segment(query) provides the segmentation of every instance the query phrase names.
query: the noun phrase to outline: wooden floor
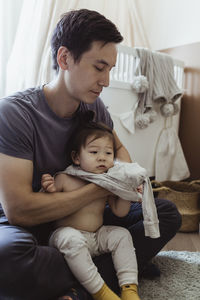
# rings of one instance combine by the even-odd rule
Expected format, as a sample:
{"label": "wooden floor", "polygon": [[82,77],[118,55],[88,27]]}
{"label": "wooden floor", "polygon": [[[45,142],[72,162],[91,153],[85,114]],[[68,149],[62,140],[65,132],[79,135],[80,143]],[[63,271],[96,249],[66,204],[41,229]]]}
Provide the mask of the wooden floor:
{"label": "wooden floor", "polygon": [[197,233],[184,233],[178,232],[174,238],[170,241],[168,243],[162,250],[165,251],[173,250],[178,251],[187,251],[196,252],[196,251],[200,252],[200,235],[197,231]]}

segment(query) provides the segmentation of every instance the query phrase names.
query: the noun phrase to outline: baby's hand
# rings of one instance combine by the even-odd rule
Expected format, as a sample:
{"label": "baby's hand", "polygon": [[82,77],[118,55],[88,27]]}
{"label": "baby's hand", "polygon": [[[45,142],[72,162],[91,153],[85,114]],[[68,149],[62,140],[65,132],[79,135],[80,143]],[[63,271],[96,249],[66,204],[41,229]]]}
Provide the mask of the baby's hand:
{"label": "baby's hand", "polygon": [[[143,185],[141,185],[137,187],[137,192],[141,194],[142,195],[143,193]],[[142,196],[141,198],[141,199],[138,199],[138,202],[141,203],[142,201]]]}
{"label": "baby's hand", "polygon": [[143,194],[143,185],[141,185],[137,187],[137,191],[142,194]]}
{"label": "baby's hand", "polygon": [[55,182],[54,181],[54,177],[53,177],[49,174],[43,174],[42,177],[41,182],[42,188],[43,188],[45,192],[51,192],[49,193],[56,192]]}

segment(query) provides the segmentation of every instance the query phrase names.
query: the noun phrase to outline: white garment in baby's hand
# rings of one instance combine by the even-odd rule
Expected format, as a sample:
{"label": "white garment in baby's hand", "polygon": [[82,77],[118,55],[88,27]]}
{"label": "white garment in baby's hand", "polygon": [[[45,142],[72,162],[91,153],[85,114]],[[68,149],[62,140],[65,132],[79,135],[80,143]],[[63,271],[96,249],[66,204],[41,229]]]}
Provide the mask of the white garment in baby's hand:
{"label": "white garment in baby's hand", "polygon": [[[138,202],[142,199],[142,204],[144,220],[145,235],[154,238],[156,238],[160,236],[157,213],[150,181],[147,175],[147,171],[136,163],[116,162],[114,166],[109,169],[107,173],[97,174],[86,172],[75,166],[70,166],[62,172],[73,176],[77,176],[82,179],[87,181],[92,182],[110,191],[114,194],[125,200]],[[143,183],[143,196],[136,189]]]}

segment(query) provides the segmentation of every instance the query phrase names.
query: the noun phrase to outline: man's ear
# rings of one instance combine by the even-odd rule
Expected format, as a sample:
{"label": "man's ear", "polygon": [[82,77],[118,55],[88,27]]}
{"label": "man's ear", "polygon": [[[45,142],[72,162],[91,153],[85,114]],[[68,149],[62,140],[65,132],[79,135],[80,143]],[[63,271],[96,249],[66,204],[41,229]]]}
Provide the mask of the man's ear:
{"label": "man's ear", "polygon": [[75,165],[80,165],[80,162],[78,153],[76,151],[72,151],[71,156],[72,160]]}
{"label": "man's ear", "polygon": [[62,70],[66,70],[68,69],[68,65],[69,61],[71,55],[69,51],[66,47],[62,46],[58,49],[57,56],[57,61],[59,66]]}

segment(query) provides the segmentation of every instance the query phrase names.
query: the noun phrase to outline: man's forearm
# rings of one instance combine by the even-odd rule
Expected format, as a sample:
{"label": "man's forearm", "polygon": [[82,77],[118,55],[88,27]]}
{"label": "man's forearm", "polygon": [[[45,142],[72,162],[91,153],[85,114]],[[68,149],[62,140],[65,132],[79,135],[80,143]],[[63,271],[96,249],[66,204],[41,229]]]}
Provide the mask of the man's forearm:
{"label": "man's forearm", "polygon": [[117,150],[116,157],[118,160],[126,162],[132,162],[131,158],[128,152],[124,146],[122,144]]}
{"label": "man's forearm", "polygon": [[121,161],[128,162],[132,162],[131,158],[127,150],[121,142],[118,137],[115,131],[116,130],[113,130],[113,134],[115,139],[116,149],[116,158]]}
{"label": "man's forearm", "polygon": [[14,225],[25,226],[33,226],[39,224],[48,222],[60,219],[66,216],[74,213],[81,208],[93,201],[102,197],[102,198],[107,196],[111,193],[104,189],[92,183],[86,185],[75,191],[69,192],[43,193],[31,193],[24,198],[23,202],[17,204],[15,208],[13,206],[13,212],[9,210],[7,216],[10,223]]}

